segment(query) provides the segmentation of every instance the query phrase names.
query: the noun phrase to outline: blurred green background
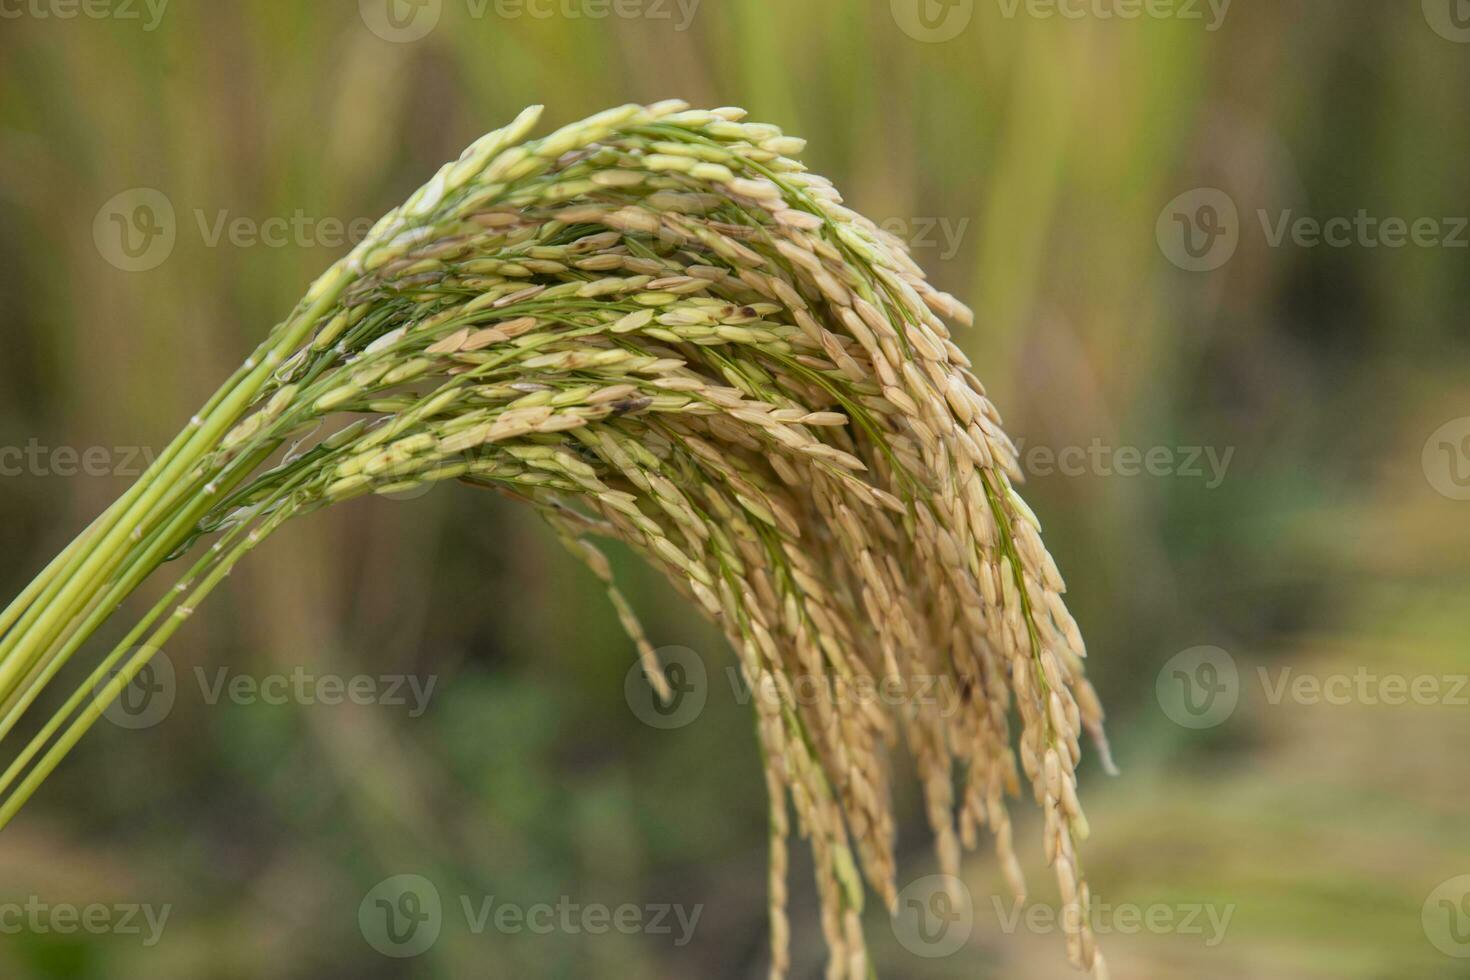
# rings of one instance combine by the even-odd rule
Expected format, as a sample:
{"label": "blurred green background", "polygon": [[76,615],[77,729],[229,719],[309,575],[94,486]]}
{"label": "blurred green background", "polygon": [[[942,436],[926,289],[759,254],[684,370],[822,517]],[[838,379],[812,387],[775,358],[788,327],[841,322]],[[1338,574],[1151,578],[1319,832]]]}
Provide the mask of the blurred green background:
{"label": "blurred green background", "polygon": [[[851,205],[908,239],[934,280],[975,307],[978,325],[959,336],[1022,448],[1030,499],[1069,582],[1124,775],[1108,780],[1089,758],[1082,788],[1094,831],[1086,853],[1114,977],[1470,977],[1470,795],[1467,639],[1470,575],[1470,233],[1470,8],[1463,0],[1396,3],[1042,0],[372,0],[301,4],[183,0],[0,0],[0,590],[10,596],[125,486],[145,449],[160,448],[361,226],[398,202],[474,137],[539,101],[555,126],[624,100],[735,104],[810,141],[806,162],[835,180]],[[619,558],[654,645],[690,647],[707,668],[704,710],[672,731],[645,725],[624,694],[634,653],[595,582],[528,514],[484,493],[448,486],[415,501],[361,500],[304,521],[265,546],[168,649],[177,691],[166,717],[140,729],[102,722],[0,840],[0,976],[17,978],[764,977],[766,808],[747,703],[730,687],[728,651],[659,581]],[[1014,916],[986,843],[965,865],[973,904],[959,952],[926,958],[872,910],[868,931],[881,977],[1070,977],[1058,931]],[[463,911],[498,904],[700,908],[691,938],[672,931],[474,929]],[[413,959],[382,956],[360,926],[359,908],[380,881],[404,873],[432,881],[445,907],[438,941]],[[403,675],[434,686],[421,713],[407,687],[366,706],[209,695],[221,676],[255,682],[301,671],[320,677]],[[824,953],[804,854],[792,873],[795,977],[820,977]],[[902,884],[935,870],[920,803],[900,762]],[[1020,851],[1042,910],[1058,901],[1023,800]],[[133,188],[157,190],[173,212],[168,234],[135,222]],[[66,931],[53,909],[98,904],[117,928]],[[123,929],[116,908],[169,909],[161,934]],[[1312,222],[1353,219],[1313,245]]]}

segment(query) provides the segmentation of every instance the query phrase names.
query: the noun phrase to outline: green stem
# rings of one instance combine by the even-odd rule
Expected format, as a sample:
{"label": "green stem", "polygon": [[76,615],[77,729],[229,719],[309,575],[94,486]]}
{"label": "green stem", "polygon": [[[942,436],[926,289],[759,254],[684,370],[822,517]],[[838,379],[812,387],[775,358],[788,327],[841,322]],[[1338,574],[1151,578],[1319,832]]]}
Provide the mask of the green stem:
{"label": "green stem", "polygon": [[149,522],[168,513],[168,508],[190,491],[190,475],[253,401],[290,350],[296,349],[336,301],[347,279],[343,263],[338,263],[313,288],[314,298],[291,318],[263,355],[254,356],[247,362],[245,377],[230,390],[228,383],[211,401],[213,409],[194,417],[189,426],[169,447],[167,460],[154,465],[104,517],[105,529],[98,539],[84,543],[67,563],[67,572],[58,575],[15,627],[0,640],[0,697],[8,698],[35,661],[66,629],[66,625],[87,603],[131,552],[127,539],[142,535]]}

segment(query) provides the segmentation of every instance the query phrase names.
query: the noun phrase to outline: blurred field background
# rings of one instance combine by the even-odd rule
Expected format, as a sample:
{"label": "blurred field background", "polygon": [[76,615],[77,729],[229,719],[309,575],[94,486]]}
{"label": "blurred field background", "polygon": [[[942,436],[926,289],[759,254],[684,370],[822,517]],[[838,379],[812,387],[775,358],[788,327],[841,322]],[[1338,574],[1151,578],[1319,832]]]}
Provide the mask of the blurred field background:
{"label": "blurred field background", "polygon": [[[1169,448],[1172,472],[1119,476],[1117,451],[1071,475],[1038,463],[1026,490],[1070,585],[1124,775],[1110,780],[1089,760],[1082,789],[1094,829],[1087,868],[1100,902],[1172,917],[1173,926],[1099,928],[1116,977],[1470,977],[1470,905],[1430,899],[1440,884],[1470,872],[1467,662],[1470,502],[1454,498],[1469,442],[1437,472],[1431,433],[1470,414],[1470,251],[1460,245],[1273,246],[1256,215],[1432,217],[1447,240],[1470,207],[1470,46],[1463,1],[1387,4],[1286,0],[1182,17],[1039,16],[1049,8],[993,1],[645,2],[626,18],[591,0],[522,7],[426,0],[438,23],[420,40],[385,40],[375,4],[221,3],[107,4],[65,19],[66,0],[24,0],[0,10],[0,447],[37,447],[0,480],[0,589],[9,597],[126,485],[132,446],[160,448],[343,246],[321,220],[376,219],[476,136],[539,101],[555,126],[619,102],[681,97],[697,105],[738,104],[810,142],[805,161],[837,182],[849,204],[907,236],[934,279],[976,308],[977,326],[960,337],[1022,447]],[[180,689],[169,717],[144,731],[101,723],[0,840],[0,903],[171,905],[161,940],[0,926],[0,975],[17,978],[764,977],[766,808],[747,705],[731,693],[724,644],[628,560],[621,573],[655,643],[695,649],[709,669],[708,704],[691,725],[665,732],[640,722],[622,693],[634,653],[595,582],[527,513],[470,489],[443,487],[415,501],[363,500],[307,520],[268,543],[168,649]],[[1055,930],[1006,925],[1011,905],[985,844],[967,863],[974,929],[960,953],[925,959],[903,946],[875,907],[868,929],[881,977],[1072,977]],[[702,905],[694,935],[471,932],[454,909],[461,894],[505,902]],[[194,669],[260,678],[301,668],[317,674],[434,677],[429,707],[206,703]],[[404,961],[379,955],[358,930],[358,903],[386,876],[424,874],[445,897],[446,927],[429,953]],[[1239,209],[1238,248],[1214,271],[1181,270],[1156,231],[1167,204],[1197,187],[1222,189]],[[176,242],[156,268],[121,271],[93,239],[99,208],[137,186],[160,190],[176,213]],[[1238,707],[1218,726],[1189,729],[1164,710],[1171,657],[1202,644],[1226,649],[1239,669]],[[1267,696],[1284,666],[1299,675],[1438,679],[1436,702],[1392,705],[1358,693],[1341,705]],[[808,868],[798,860],[792,879],[797,977],[820,977],[823,956]],[[911,818],[902,840],[904,880],[935,869],[914,786],[901,780]],[[1020,849],[1038,904],[1057,903],[1026,800]],[[214,232],[222,215],[255,227],[301,214],[306,228],[269,243]],[[106,449],[105,473],[70,476],[60,447]],[[1220,479],[1186,472],[1190,446],[1230,455]],[[1218,937],[1201,909],[1230,916]]]}

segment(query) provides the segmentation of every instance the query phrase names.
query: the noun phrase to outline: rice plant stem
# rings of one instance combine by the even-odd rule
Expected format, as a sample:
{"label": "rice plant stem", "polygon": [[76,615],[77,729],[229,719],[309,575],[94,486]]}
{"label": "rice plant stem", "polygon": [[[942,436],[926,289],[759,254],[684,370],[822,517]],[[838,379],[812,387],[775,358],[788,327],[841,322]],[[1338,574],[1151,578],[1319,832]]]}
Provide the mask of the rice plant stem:
{"label": "rice plant stem", "polygon": [[[4,828],[47,776],[170,637],[180,628],[200,602],[227,576],[234,565],[291,515],[290,508],[282,508],[254,528],[226,554],[218,547],[212,548],[111,651],[37,734],[0,777],[0,793],[4,792],[29,762],[90,693],[93,699],[0,806],[0,828]],[[204,579],[144,643],[134,648],[136,641],[172,603],[179,591],[202,572],[206,572]],[[99,691],[101,680],[131,648],[134,654]],[[231,534],[242,533],[247,525],[241,524]]]}
{"label": "rice plant stem", "polygon": [[146,524],[159,508],[189,492],[186,477],[247,408],[288,351],[300,344],[332,305],[346,282],[339,263],[317,283],[329,282],[308,306],[289,321],[287,329],[238,385],[218,399],[218,404],[178,438],[187,441],[165,465],[155,464],[108,514],[118,513],[98,540],[84,543],[69,565],[75,565],[75,571],[51,585],[60,587],[54,595],[31,606],[41,614],[31,623],[17,627],[18,637],[12,648],[9,633],[0,642],[0,697],[9,697],[21,673],[28,668],[38,649],[48,646],[78,609],[128,554],[127,539]]}

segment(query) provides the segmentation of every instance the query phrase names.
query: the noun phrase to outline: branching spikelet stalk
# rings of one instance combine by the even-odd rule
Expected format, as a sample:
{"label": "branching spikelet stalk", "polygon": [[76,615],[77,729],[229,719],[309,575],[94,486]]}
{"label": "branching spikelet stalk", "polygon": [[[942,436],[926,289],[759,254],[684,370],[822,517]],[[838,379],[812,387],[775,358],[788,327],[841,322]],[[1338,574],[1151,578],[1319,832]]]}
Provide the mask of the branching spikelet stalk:
{"label": "branching spikelet stalk", "polygon": [[[172,558],[198,554],[171,591],[118,643],[0,775],[0,824],[7,823],[91,724],[243,556],[288,519],[355,496],[404,492],[446,479],[494,489],[529,503],[605,583],[656,687],[667,690],[659,665],[592,538],[618,539],[645,557],[727,634],[752,691],[771,804],[771,976],[784,976],[789,961],[785,866],[793,826],[813,849],[832,977],[866,978],[870,970],[857,921],[868,889],[895,909],[894,820],[884,753],[902,738],[916,758],[942,871],[958,876],[961,850],[989,827],[1011,886],[1023,891],[1005,800],[1025,777],[1045,815],[1045,849],[1071,914],[1067,944],[1073,963],[1105,974],[1085,913],[1088,893],[1076,847],[1088,830],[1075,790],[1081,730],[1090,731],[1106,759],[1099,703],[1082,670],[1083,644],[1035,516],[1017,494],[1016,450],[944,321],[971,322],[965,306],[929,285],[900,242],[845,206],[831,184],[794,160],[804,144],[733,109],[695,110],[673,102],[614,108],[535,140],[536,107],[470,146],[329,269],[139,480],[0,614],[0,738],[8,734],[35,698],[122,601]],[[953,703],[913,695],[939,680],[958,694]],[[861,690],[899,691],[897,698],[851,697]]]}

